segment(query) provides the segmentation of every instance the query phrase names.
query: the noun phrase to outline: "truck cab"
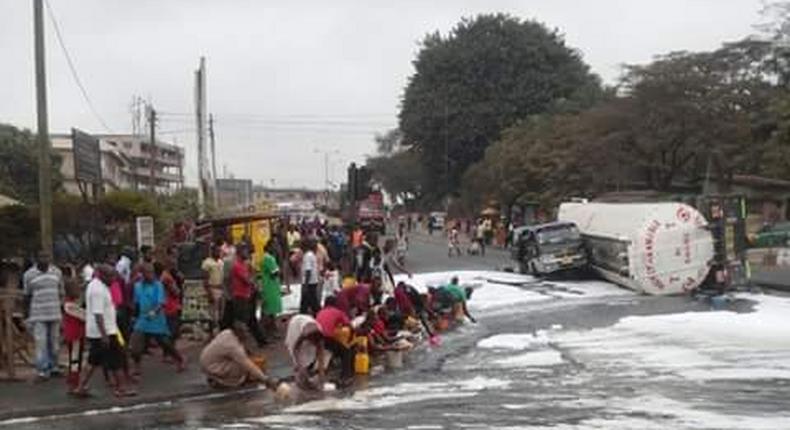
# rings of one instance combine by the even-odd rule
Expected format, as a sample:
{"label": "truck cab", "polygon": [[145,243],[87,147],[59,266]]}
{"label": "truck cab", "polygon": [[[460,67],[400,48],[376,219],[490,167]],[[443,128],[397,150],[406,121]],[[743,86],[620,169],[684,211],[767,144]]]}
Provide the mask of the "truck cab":
{"label": "truck cab", "polygon": [[587,257],[579,229],[573,222],[554,222],[522,228],[516,238],[513,256],[519,264],[519,270],[523,273],[527,273],[535,275],[546,275],[561,271],[577,269],[585,267],[587,263]]}

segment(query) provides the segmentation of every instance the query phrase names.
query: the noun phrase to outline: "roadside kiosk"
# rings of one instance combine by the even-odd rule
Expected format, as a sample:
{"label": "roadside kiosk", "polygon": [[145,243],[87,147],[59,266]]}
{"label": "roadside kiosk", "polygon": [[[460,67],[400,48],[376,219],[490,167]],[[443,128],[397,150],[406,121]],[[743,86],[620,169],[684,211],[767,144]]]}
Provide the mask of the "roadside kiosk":
{"label": "roadside kiosk", "polygon": [[277,216],[270,212],[257,212],[253,213],[227,216],[203,220],[195,227],[195,241],[183,243],[179,246],[179,252],[178,267],[185,277],[184,289],[182,299],[182,325],[191,326],[193,333],[212,323],[209,311],[209,304],[204,286],[203,273],[201,267],[203,260],[208,257],[211,245],[219,238],[225,238],[235,244],[245,242],[250,243],[252,264],[255,268],[259,267],[265,247],[272,235],[272,229]]}

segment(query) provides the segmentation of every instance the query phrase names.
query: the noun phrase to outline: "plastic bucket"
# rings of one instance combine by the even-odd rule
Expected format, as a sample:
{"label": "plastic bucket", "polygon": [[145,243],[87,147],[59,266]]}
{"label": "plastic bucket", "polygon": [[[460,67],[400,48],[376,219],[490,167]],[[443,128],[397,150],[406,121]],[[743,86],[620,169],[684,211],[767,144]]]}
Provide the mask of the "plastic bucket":
{"label": "plastic bucket", "polygon": [[391,351],[387,351],[386,355],[387,361],[387,367],[391,369],[398,369],[403,367],[403,351],[399,350],[395,350]]}

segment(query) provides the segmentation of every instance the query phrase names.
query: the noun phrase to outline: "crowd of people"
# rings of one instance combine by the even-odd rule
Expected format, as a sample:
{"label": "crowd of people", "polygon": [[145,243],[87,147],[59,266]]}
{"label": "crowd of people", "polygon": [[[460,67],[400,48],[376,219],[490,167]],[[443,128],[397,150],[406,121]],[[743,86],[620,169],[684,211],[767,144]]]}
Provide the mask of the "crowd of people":
{"label": "crowd of people", "polygon": [[[176,268],[173,255],[169,252],[161,259],[155,261],[152,248],[144,246],[139,251],[124,249],[119,257],[111,255],[103,262],[85,264],[78,270],[72,266],[67,267],[65,272],[52,263],[49,252],[39,252],[34,265],[23,273],[22,281],[26,322],[35,344],[35,366],[39,382],[64,373],[59,364],[59,355],[62,344],[66,346],[68,357],[67,375],[71,394],[87,397],[89,384],[97,368],[101,369],[105,379],[116,396],[123,397],[137,394],[133,388],[142,375],[141,364],[144,355],[150,354],[150,347],[155,343],[173,363],[178,373],[184,369],[186,361],[173,343],[178,338],[183,280]],[[87,351],[87,361],[82,358]]]}
{"label": "crowd of people", "polygon": [[[296,385],[305,390],[319,390],[330,374],[339,386],[349,385],[355,372],[364,371],[357,356],[374,357],[388,351],[408,349],[420,338],[435,340],[436,331],[445,329],[451,320],[471,318],[466,305],[472,290],[459,287],[457,279],[422,293],[407,282],[395,282],[395,272],[412,275],[403,264],[403,250],[408,246],[407,229],[401,225],[395,238],[380,238],[377,233],[355,228],[330,227],[318,220],[276,223],[262,255],[252,256],[253,246],[246,237],[235,243],[223,237],[212,244],[207,258],[201,263],[211,336],[200,355],[198,365],[212,387],[236,387],[249,383],[260,383],[274,390],[288,391],[288,385],[265,374],[263,347],[269,343],[283,341],[292,361]],[[35,342],[35,366],[40,381],[63,373],[58,363],[61,344],[67,346],[70,393],[81,397],[90,395],[89,387],[97,368],[117,397],[133,396],[143,375],[141,362],[158,351],[180,373],[188,363],[178,347],[184,279],[176,267],[176,256],[167,250],[157,259],[147,246],[137,252],[126,248],[120,255],[64,274],[43,251],[33,266],[23,274],[27,321]],[[291,294],[291,285],[298,287],[300,295],[298,314],[284,315],[283,296]]]}
{"label": "crowd of people", "polygon": [[[221,331],[201,353],[201,366],[212,386],[234,387],[249,381],[263,382],[273,388],[280,385],[253,366],[254,350],[284,333],[284,341],[294,368],[296,384],[303,390],[318,389],[324,385],[319,382],[329,374],[335,374],[335,382],[342,386],[349,384],[354,373],[355,358],[360,353],[375,356],[390,350],[408,348],[416,338],[433,336],[437,325],[444,326],[449,319],[469,317],[465,304],[472,290],[461,290],[456,281],[450,285],[433,287],[424,295],[405,282],[396,283],[394,273],[401,272],[412,276],[403,264],[402,251],[407,240],[405,226],[400,226],[395,238],[381,239],[377,233],[355,228],[330,227],[318,220],[278,225],[257,265],[252,262],[244,239],[234,245],[223,242],[216,243],[209,258],[203,262],[207,292],[217,299],[211,311]],[[283,295],[290,294],[290,284],[299,287],[299,309],[297,314],[287,316],[278,329],[277,323],[283,312]],[[223,295],[219,279],[225,279]],[[221,351],[234,351],[223,356]]]}

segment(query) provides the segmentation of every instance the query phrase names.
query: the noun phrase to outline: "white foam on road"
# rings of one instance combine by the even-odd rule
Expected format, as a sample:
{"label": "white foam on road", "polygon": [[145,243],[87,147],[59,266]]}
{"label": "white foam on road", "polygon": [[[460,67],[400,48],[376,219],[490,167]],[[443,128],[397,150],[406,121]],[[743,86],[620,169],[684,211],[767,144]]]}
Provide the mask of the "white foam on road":
{"label": "white foam on road", "polygon": [[318,413],[332,411],[343,411],[368,410],[393,407],[398,405],[421,402],[437,399],[460,398],[474,397],[484,390],[493,389],[506,389],[511,383],[507,381],[479,376],[468,380],[427,383],[403,383],[391,386],[379,387],[355,392],[350,398],[326,398],[286,408],[283,413],[291,414]]}
{"label": "white foam on road", "polygon": [[304,414],[278,414],[274,415],[270,415],[261,417],[247,419],[246,422],[271,425],[276,424],[292,426],[292,425],[318,421],[322,418],[320,416]]}
{"label": "white foam on road", "polygon": [[493,364],[498,367],[509,368],[517,368],[548,366],[558,365],[564,363],[561,355],[558,351],[550,349],[545,350],[524,353],[502,359],[494,360]]}
{"label": "white foam on road", "polygon": [[545,282],[528,275],[513,273],[493,271],[447,271],[416,274],[411,278],[405,275],[395,275],[396,282],[402,281],[412,285],[419,290],[425,292],[429,286],[440,286],[448,284],[453,277],[458,276],[461,286],[470,286],[475,290],[469,303],[470,311],[485,311],[505,309],[527,304],[560,299],[575,299],[608,296],[633,295],[633,293],[606,282],[599,281],[567,282]]}
{"label": "white foam on road", "polygon": [[540,348],[548,345],[549,339],[545,331],[539,331],[535,333],[511,333],[499,334],[480,340],[477,344],[478,348],[493,349],[499,349],[522,350],[532,348]]}
{"label": "white foam on road", "polygon": [[565,348],[580,361],[624,369],[646,369],[665,377],[692,380],[749,379],[790,379],[790,298],[762,295],[743,295],[739,297],[758,301],[755,313],[737,313],[729,311],[697,312],[651,316],[633,316],[624,318],[612,327],[552,335],[552,341]]}

